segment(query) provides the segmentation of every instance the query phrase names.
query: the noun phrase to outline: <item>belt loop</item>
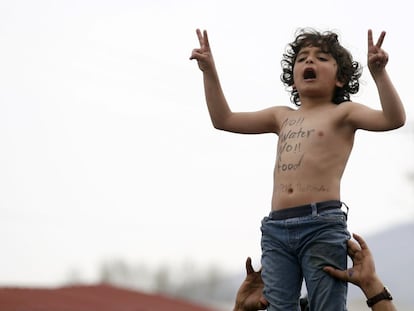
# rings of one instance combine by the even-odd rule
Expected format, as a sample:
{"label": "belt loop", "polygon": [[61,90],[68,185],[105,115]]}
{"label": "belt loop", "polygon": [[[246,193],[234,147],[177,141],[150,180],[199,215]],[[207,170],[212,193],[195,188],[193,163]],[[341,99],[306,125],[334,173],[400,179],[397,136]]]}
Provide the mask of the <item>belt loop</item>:
{"label": "belt loop", "polygon": [[346,205],[347,204],[341,201],[342,205],[344,205],[346,208],[346,214],[345,212],[346,219],[348,219],[349,209],[350,208]]}
{"label": "belt loop", "polygon": [[318,213],[317,207],[316,203],[311,203],[312,215],[312,217],[316,217]]}

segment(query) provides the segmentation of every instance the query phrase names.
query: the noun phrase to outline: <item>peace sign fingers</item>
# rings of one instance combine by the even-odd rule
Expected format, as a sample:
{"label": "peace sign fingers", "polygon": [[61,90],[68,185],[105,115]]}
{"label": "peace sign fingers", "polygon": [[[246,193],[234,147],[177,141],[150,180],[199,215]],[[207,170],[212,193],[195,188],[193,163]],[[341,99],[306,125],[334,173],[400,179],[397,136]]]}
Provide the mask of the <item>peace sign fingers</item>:
{"label": "peace sign fingers", "polygon": [[[382,31],[380,35],[376,44],[375,45],[376,48],[380,49],[383,43],[386,33],[385,31]],[[370,28],[368,31],[368,49],[372,49],[370,48],[374,47],[373,40],[372,30]]]}
{"label": "peace sign fingers", "polygon": [[202,33],[200,29],[197,29],[196,31],[197,35],[200,45],[200,49],[204,50],[208,50],[210,48],[209,43],[207,32],[205,29]]}
{"label": "peace sign fingers", "polygon": [[381,48],[383,42],[385,37],[386,33],[385,31],[382,31],[379,38],[378,39],[376,46],[379,48]]}
{"label": "peace sign fingers", "polygon": [[374,44],[372,31],[370,28],[368,31],[368,66],[372,74],[376,74],[384,69],[388,61],[388,55],[382,48],[382,44],[383,44],[386,32],[382,31],[375,45]]}
{"label": "peace sign fingers", "polygon": [[206,30],[202,31],[200,29],[196,29],[196,32],[198,39],[200,47],[199,48],[193,49],[190,59],[191,60],[195,59],[198,63],[200,69],[204,72],[213,68],[214,67],[214,63],[212,55],[208,38],[207,32]]}

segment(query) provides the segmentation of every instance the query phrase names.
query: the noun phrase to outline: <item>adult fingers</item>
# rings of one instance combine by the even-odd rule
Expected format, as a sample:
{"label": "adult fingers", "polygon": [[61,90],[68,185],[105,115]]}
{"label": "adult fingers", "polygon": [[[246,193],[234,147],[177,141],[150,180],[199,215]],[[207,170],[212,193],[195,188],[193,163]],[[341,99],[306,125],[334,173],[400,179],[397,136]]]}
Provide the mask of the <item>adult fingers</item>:
{"label": "adult fingers", "polygon": [[361,250],[359,244],[357,242],[350,240],[348,240],[348,247],[347,251],[349,256],[352,258],[354,258],[355,254],[359,251]]}
{"label": "adult fingers", "polygon": [[249,256],[246,260],[246,271],[248,275],[255,272],[254,271],[254,270],[251,263],[251,259]]}
{"label": "adult fingers", "polygon": [[263,295],[262,295],[259,300],[258,305],[258,309],[261,310],[267,309],[266,308],[269,304],[268,302]]}
{"label": "adult fingers", "polygon": [[339,280],[348,281],[349,276],[348,275],[348,270],[339,270],[332,267],[326,266],[328,267],[324,267],[323,270],[333,277],[339,279]]}
{"label": "adult fingers", "polygon": [[359,235],[355,233],[353,233],[353,236],[354,238],[358,243],[361,249],[368,249],[368,246],[364,239]]}

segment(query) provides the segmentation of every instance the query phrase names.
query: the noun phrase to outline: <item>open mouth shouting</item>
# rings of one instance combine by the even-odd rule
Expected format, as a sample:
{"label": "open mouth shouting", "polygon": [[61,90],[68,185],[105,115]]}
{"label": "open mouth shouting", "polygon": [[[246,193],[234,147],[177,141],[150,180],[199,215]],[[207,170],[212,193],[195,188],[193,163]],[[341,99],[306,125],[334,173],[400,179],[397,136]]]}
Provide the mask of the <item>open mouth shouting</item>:
{"label": "open mouth shouting", "polygon": [[316,73],[314,69],[310,67],[309,67],[304,70],[304,72],[303,77],[305,81],[313,80],[316,79]]}

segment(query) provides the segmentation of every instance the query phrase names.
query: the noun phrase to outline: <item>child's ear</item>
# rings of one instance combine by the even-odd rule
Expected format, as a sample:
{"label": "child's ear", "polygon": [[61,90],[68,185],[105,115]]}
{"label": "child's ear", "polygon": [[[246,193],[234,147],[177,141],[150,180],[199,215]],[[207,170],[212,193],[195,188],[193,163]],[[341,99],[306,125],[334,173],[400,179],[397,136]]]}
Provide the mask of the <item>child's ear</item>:
{"label": "child's ear", "polygon": [[340,88],[342,88],[343,87],[345,83],[338,80],[336,82],[336,86]]}

